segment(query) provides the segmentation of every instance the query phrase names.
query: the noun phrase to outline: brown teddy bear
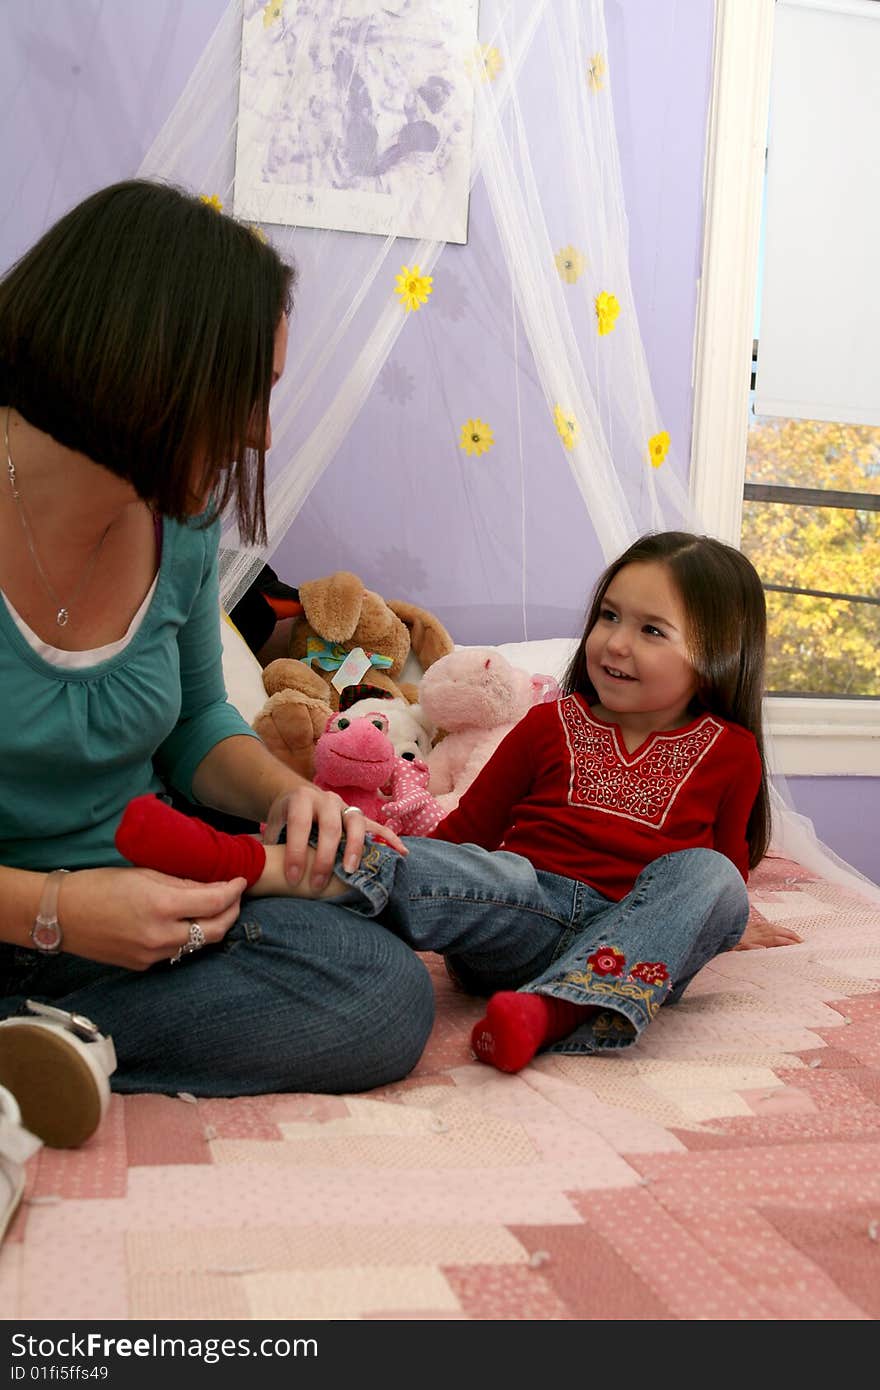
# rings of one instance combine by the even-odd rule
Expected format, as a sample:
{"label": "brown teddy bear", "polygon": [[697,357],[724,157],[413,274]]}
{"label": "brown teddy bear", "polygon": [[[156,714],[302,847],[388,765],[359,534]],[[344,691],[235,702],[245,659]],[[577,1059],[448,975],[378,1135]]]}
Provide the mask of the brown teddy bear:
{"label": "brown teddy bear", "polygon": [[398,681],[411,652],[423,670],[454,649],[454,641],[438,619],[427,610],[402,601],[386,601],[350,572],[342,571],[297,586],[304,615],[292,619],[288,657],[272,660],[263,671],[263,682],[269,698],[252,723],[271,752],[292,769],[311,779],[314,772],[314,745],[326,727],[328,718],[338,710],[341,687],[362,683],[414,702],[417,698],[417,686]]}

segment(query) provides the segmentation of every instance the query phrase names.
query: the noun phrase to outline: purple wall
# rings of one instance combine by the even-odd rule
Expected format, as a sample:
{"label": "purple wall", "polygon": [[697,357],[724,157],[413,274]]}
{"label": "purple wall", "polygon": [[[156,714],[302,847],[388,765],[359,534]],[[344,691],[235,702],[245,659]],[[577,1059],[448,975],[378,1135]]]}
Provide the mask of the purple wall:
{"label": "purple wall", "polygon": [[689,460],[693,401],[691,370],[703,236],[703,180],[707,116],[711,94],[714,0],[605,0],[611,71],[619,77],[613,86],[615,120],[630,235],[630,264],[633,290],[656,400],[673,436],[680,429],[685,460]]}
{"label": "purple wall", "polygon": [[[392,378],[370,401],[276,557],[276,569],[291,582],[346,565],[386,593],[397,578],[400,593],[437,610],[462,642],[520,637],[520,566],[510,538],[519,534],[519,493],[498,468],[451,480],[413,474],[412,461],[422,461],[430,431],[412,433],[412,420],[430,421],[430,404],[441,358],[452,363],[467,338],[465,248],[449,248],[440,262],[450,287],[444,312],[422,318],[421,339],[406,346],[413,391],[401,410]],[[225,8],[225,0],[118,0],[41,0],[40,5],[0,5],[0,71],[6,127],[0,153],[4,206],[0,219],[0,266],[6,267],[54,219],[91,190],[134,173]],[[661,415],[686,456],[692,408],[691,362],[702,227],[702,173],[712,45],[713,0],[606,0],[608,56],[630,227],[631,272],[640,322]],[[581,504],[564,472],[527,486],[528,548],[527,597],[529,636],[558,635],[579,628],[586,589],[598,565],[598,547],[582,521]],[[871,876],[877,874],[876,826],[880,779],[797,778],[790,783],[795,802],[839,853]],[[379,453],[397,457],[397,470],[373,499],[371,461]],[[498,522],[492,533],[468,529],[469,512],[491,499]],[[471,236],[492,235],[480,189],[472,205]],[[407,553],[398,540],[405,531],[414,538]],[[510,295],[502,275],[493,291]]]}
{"label": "purple wall", "polygon": [[880,883],[880,839],[877,834],[880,817],[880,777],[789,777],[788,789],[796,810],[812,821],[820,837],[842,858],[874,882]]}
{"label": "purple wall", "polygon": [[39,5],[0,4],[0,87],[4,94],[4,130],[0,150],[0,172],[4,194],[0,226],[0,266],[5,268],[52,222],[93,190],[132,175],[173,106],[203,48],[225,9],[226,0],[124,0],[108,5],[102,0],[40,0]]}

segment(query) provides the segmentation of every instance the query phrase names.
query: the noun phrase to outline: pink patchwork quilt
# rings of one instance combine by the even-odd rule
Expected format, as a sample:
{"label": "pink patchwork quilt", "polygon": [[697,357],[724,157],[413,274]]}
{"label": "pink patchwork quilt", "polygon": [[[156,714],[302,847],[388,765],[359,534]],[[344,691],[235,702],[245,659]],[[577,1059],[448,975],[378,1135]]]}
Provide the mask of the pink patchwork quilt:
{"label": "pink patchwork quilt", "polygon": [[703,970],[680,1005],[663,1010],[638,1049],[600,1058],[542,1056],[518,1076],[505,1076],[473,1060],[467,1040],[482,1003],[456,991],[437,958],[428,958],[438,997],[438,1024],[419,1066],[406,1081],[379,1092],[337,1097],[297,1094],[208,1101],[152,1096],[115,1097],[101,1132],[79,1152],[42,1151],[31,1160],[26,1199],[0,1252],[0,1305],[9,1319],[417,1319],[421,1320],[872,1319],[880,1315],[880,910],[780,859],[770,858],[752,877],[753,912],[796,928],[802,945],[724,955]]}

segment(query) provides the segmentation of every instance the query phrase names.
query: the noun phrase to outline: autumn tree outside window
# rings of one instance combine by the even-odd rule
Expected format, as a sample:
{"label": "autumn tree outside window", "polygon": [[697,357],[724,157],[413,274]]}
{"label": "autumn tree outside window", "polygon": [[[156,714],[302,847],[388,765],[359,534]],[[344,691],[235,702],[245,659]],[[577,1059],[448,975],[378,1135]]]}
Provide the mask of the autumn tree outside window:
{"label": "autumn tree outside window", "polygon": [[752,409],[748,434],[742,524],[742,546],[764,578],[768,608],[768,694],[835,698],[880,697],[880,427],[756,416]]}

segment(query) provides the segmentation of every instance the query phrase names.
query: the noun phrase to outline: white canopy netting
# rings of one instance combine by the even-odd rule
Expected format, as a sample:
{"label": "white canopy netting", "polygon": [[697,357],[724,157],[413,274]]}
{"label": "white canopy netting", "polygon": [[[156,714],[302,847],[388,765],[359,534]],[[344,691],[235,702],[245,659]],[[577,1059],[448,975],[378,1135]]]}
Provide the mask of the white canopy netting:
{"label": "white canopy netting", "polygon": [[[481,0],[421,4],[393,0],[381,10],[362,0],[232,0],[176,106],[138,171],[194,190],[251,224],[299,271],[287,366],[272,398],[273,445],[268,464],[268,545],[259,551],[242,547],[233,526],[224,531],[221,585],[230,608],[284,541],[315,485],[346,444],[363,407],[379,392],[405,402],[417,390],[405,347],[409,336],[430,368],[418,405],[386,437],[381,459],[357,458],[326,516],[314,518],[336,567],[366,573],[361,558],[381,552],[383,569],[370,575],[375,588],[416,601],[420,566],[442,565],[450,605],[493,607],[493,594],[517,592],[517,611],[482,640],[577,635],[590,587],[604,564],[646,530],[702,529],[688,498],[686,446],[671,437],[655,401],[630,282],[627,225],[616,139],[602,0]],[[774,846],[810,867],[880,900],[880,891],[825,847],[789,804],[783,779],[774,776]],[[401,519],[391,540],[364,524],[364,498],[378,488],[395,489]],[[548,635],[547,613],[567,620]]]}

